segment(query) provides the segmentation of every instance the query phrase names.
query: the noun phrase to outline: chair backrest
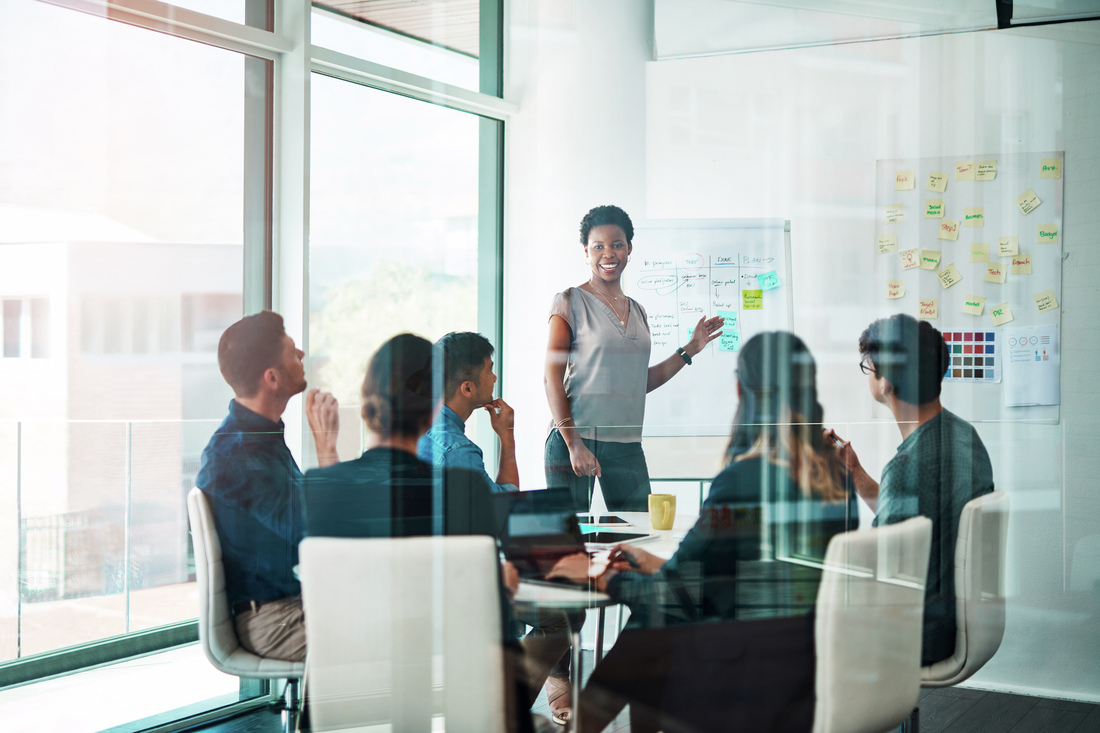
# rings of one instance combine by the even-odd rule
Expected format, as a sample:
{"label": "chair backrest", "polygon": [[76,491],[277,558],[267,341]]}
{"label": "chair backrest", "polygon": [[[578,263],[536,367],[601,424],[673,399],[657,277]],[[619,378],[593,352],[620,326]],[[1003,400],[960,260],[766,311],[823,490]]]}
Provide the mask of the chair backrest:
{"label": "chair backrest", "polygon": [[957,632],[955,653],[950,657],[922,669],[922,686],[941,687],[953,685],[970,677],[996,654],[1003,637],[1005,622],[1005,561],[1008,509],[1007,493],[995,491],[965,503],[960,515],[959,532],[955,549],[955,579]]}
{"label": "chair backrest", "polygon": [[287,679],[300,679],[304,672],[304,663],[264,658],[250,652],[240,645],[229,607],[221,545],[208,499],[201,489],[195,487],[188,493],[187,508],[192,534],[200,605],[199,612],[199,629],[200,643],[207,658],[216,669],[225,673],[248,678]]}
{"label": "chair backrest", "polygon": [[432,730],[432,716],[442,715],[447,730],[505,731],[505,702],[498,556],[494,541],[485,535],[399,538],[349,538],[307,537],[300,545],[299,559],[308,644],[306,693],[313,729],[317,731],[390,723],[392,730]]}
{"label": "chair backrest", "polygon": [[218,537],[209,503],[201,489],[194,487],[187,496],[188,512],[192,533],[200,605],[199,612],[199,636],[204,653],[215,668],[231,674],[237,673],[226,668],[227,661],[240,647],[228,603],[221,545]]}
{"label": "chair backrest", "polygon": [[877,733],[898,725],[908,717],[919,695],[922,620],[932,526],[928,518],[916,517],[897,524],[836,535],[829,544],[815,608],[816,694],[813,733]]}

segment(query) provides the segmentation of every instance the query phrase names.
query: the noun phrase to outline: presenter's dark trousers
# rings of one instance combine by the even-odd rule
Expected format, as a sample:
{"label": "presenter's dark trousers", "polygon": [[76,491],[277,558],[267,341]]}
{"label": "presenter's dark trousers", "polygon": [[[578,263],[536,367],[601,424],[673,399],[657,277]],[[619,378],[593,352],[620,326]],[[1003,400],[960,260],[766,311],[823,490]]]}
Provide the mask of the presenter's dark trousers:
{"label": "presenter's dark trousers", "polygon": [[[583,443],[595,456],[601,467],[601,475],[598,479],[608,511],[648,511],[648,495],[650,491],[650,478],[641,442],[625,443],[583,439]],[[553,429],[545,442],[545,475],[548,488],[570,488],[577,511],[586,512],[590,510],[596,479],[590,476],[579,477],[573,471],[567,446],[558,429]]]}

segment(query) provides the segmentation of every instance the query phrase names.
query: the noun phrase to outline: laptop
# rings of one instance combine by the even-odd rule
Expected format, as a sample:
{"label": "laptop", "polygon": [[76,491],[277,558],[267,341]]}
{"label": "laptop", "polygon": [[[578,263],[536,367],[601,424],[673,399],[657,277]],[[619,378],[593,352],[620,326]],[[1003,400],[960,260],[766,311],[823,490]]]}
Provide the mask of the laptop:
{"label": "laptop", "polygon": [[586,543],[598,542],[607,544],[613,536],[619,541],[644,538],[645,534],[599,532],[583,534],[573,504],[572,495],[568,488],[550,488],[541,490],[508,492],[494,494],[493,499],[501,503],[500,516],[505,517],[501,541],[504,555],[517,569],[522,580],[529,582],[569,585],[576,585],[565,578],[546,579],[546,575],[561,558],[580,552],[587,553]]}

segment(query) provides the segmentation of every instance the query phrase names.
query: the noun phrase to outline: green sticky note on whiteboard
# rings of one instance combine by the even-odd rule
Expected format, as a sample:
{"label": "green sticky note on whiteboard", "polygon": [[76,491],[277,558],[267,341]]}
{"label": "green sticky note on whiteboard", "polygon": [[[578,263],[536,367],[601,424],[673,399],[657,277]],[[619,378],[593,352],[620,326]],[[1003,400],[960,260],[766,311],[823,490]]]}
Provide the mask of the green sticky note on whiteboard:
{"label": "green sticky note on whiteboard", "polygon": [[769,272],[757,275],[756,278],[761,287],[762,290],[770,290],[778,287],[780,283],[776,271],[773,270]]}
{"label": "green sticky note on whiteboard", "polygon": [[718,345],[719,351],[728,352],[738,352],[740,343],[740,334],[738,326],[736,311],[732,311],[718,310],[717,315],[725,319],[721,334],[718,340]]}
{"label": "green sticky note on whiteboard", "polygon": [[763,306],[763,290],[742,290],[743,301],[742,305],[744,310],[762,310]]}

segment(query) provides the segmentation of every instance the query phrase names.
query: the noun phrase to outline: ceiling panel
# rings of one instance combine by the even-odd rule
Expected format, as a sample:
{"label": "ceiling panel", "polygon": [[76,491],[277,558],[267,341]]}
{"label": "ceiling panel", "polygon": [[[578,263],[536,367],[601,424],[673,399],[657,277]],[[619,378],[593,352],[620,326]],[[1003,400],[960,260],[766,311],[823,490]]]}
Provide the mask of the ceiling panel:
{"label": "ceiling panel", "polygon": [[479,0],[327,0],[313,3],[315,7],[327,9],[357,20],[456,51],[476,58],[479,54]]}

